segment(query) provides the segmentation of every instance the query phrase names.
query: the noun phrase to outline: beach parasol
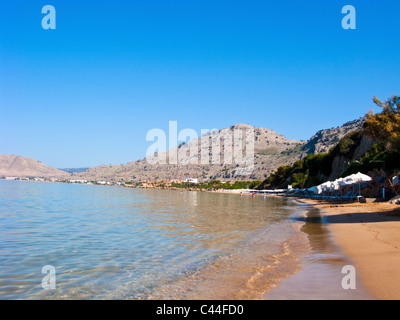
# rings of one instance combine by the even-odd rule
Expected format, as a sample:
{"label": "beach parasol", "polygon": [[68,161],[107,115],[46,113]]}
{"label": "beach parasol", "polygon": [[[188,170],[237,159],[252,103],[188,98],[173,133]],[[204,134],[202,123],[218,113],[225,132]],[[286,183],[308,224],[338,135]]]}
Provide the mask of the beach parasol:
{"label": "beach parasol", "polygon": [[358,183],[359,185],[359,194],[360,196],[361,188],[360,189],[361,182],[368,182],[372,180],[372,178],[365,174],[358,172],[358,173],[350,175],[351,176],[345,177],[343,181],[350,184],[354,184]]}
{"label": "beach parasol", "polygon": [[373,179],[369,176],[365,174],[363,174],[359,172],[350,176],[355,182],[368,182],[372,180]]}

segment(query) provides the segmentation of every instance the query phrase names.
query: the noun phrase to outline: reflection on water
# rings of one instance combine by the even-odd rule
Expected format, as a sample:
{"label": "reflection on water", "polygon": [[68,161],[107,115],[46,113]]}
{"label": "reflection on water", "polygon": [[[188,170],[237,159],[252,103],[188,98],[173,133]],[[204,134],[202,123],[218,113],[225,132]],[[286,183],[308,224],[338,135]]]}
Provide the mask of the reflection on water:
{"label": "reflection on water", "polygon": [[206,264],[197,268],[191,272],[164,283],[157,288],[148,298],[153,299],[211,299],[215,300],[248,299],[262,299],[265,293],[278,286],[280,281],[299,270],[299,258],[306,252],[307,242],[287,220],[279,223],[273,223],[249,237],[245,243],[229,254],[221,256]]}
{"label": "reflection on water", "polygon": [[349,258],[342,254],[340,249],[333,240],[332,235],[326,220],[321,214],[320,210],[316,208],[306,206],[306,211],[304,216],[294,218],[295,220],[305,222],[300,229],[306,235],[310,248],[309,253],[301,257],[302,265],[302,270],[296,274],[281,282],[278,288],[267,293],[264,297],[266,299],[326,299],[372,299],[359,279],[356,280],[356,290],[346,290],[342,288],[342,280],[345,275],[341,272],[344,265],[353,265]]}
{"label": "reflection on water", "polygon": [[[264,275],[270,270],[280,269],[282,273],[296,270],[296,265],[289,252],[297,244],[290,237],[295,234],[287,217],[293,212],[294,205],[284,198],[240,197],[238,195],[158,190],[150,190],[18,181],[0,181],[0,299],[19,299],[34,298],[38,299],[147,298],[176,298],[189,297],[212,298],[209,288],[214,285],[215,297],[227,296],[234,298],[259,297],[259,288],[273,284],[271,273],[268,282]],[[43,275],[41,271],[44,265],[53,265],[56,270],[56,289],[45,291],[41,286]],[[189,294],[189,283],[197,290]]]}

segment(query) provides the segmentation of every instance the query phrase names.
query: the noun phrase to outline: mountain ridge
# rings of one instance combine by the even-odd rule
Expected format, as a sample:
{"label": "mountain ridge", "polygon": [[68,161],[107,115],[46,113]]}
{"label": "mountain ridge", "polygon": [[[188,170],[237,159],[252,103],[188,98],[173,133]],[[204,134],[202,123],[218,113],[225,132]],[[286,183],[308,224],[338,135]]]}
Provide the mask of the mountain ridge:
{"label": "mountain ridge", "polygon": [[[222,160],[217,164],[201,164],[202,158],[201,139],[208,138],[213,143],[212,132],[206,135],[188,142],[184,142],[166,152],[157,154],[121,165],[104,165],[91,168],[81,174],[74,173],[73,176],[90,180],[132,181],[157,180],[169,180],[194,178],[203,181],[216,180],[227,181],[250,180],[263,180],[276,170],[279,166],[292,164],[297,160],[301,159],[310,153],[318,153],[327,152],[336,145],[338,141],[348,133],[362,128],[365,118],[363,117],[334,128],[320,130],[307,141],[288,139],[283,135],[271,129],[254,127],[248,124],[239,123],[223,129],[217,130],[215,134],[232,135],[235,130],[243,130],[250,129],[254,130],[254,169],[251,174],[245,176],[238,174],[239,163],[226,164],[222,161],[226,152],[232,152],[233,146],[226,146],[221,144],[221,151],[215,154],[210,146],[208,156]],[[187,162],[192,162],[196,164],[168,164],[171,154],[177,154],[190,148],[198,150],[197,154],[188,157]],[[153,160],[157,156],[165,157],[167,164],[150,164],[148,160]],[[243,148],[242,153],[246,152]]]}
{"label": "mountain ridge", "polygon": [[[272,129],[255,127],[248,124],[240,123],[222,129],[207,133],[199,138],[186,142],[182,142],[175,147],[163,153],[155,153],[148,157],[118,165],[103,165],[90,168],[83,172],[66,172],[46,165],[34,159],[15,155],[0,155],[0,176],[60,178],[85,179],[91,181],[105,180],[109,181],[136,182],[152,180],[173,180],[193,178],[203,181],[215,180],[228,181],[253,180],[263,180],[280,166],[289,165],[311,153],[322,153],[327,152],[337,144],[347,133],[361,129],[365,121],[365,116],[334,128],[320,130],[307,141],[289,139]],[[246,157],[247,147],[246,143],[249,136],[254,139],[254,149],[253,170],[248,174],[243,174],[242,165]],[[176,157],[186,160],[182,163],[170,163]],[[157,163],[157,157],[165,157],[166,163]],[[242,162],[235,162],[235,156],[242,158]],[[221,137],[233,138],[231,140],[220,139]],[[219,145],[219,149],[214,150],[214,145]],[[233,160],[227,162],[225,158]],[[235,137],[240,140],[235,142]],[[202,141],[207,143],[203,146]],[[156,163],[151,164],[151,160]]]}
{"label": "mountain ridge", "polygon": [[35,177],[52,178],[56,178],[63,177],[68,175],[68,173],[58,169],[50,167],[43,163],[35,159],[12,154],[8,155],[0,155],[0,176],[9,177]]}

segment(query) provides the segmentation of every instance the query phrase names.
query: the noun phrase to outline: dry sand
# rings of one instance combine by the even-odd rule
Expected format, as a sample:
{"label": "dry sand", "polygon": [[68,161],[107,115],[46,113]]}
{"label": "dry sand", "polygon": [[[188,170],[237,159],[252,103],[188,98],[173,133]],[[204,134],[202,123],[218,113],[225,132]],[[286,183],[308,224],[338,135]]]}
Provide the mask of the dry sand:
{"label": "dry sand", "polygon": [[348,255],[355,263],[356,271],[369,293],[378,299],[400,299],[400,206],[387,203],[335,203],[323,201],[307,200],[300,200],[304,202],[310,204],[320,209],[332,231],[334,240],[342,249],[344,254]]}

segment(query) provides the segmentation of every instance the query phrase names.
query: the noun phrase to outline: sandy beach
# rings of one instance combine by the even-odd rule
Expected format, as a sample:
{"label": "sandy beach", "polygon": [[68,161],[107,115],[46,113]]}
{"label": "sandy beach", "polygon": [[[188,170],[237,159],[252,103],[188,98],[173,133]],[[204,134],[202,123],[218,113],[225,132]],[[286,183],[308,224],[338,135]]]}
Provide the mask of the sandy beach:
{"label": "sandy beach", "polygon": [[[314,259],[322,253],[324,257],[316,263],[303,263],[303,270],[282,281],[277,289],[273,290],[266,294],[265,299],[363,299],[396,300],[400,299],[400,206],[386,202],[370,202],[366,203],[352,202],[339,202],[305,199],[295,199],[297,201],[317,209],[322,223],[306,223],[300,230],[307,235],[311,247],[316,250],[305,261]],[[341,268],[347,264],[354,265],[357,278],[357,292],[349,290],[342,290],[340,283],[344,276],[341,272]],[[251,196],[247,191],[244,195]]]}
{"label": "sandy beach", "polygon": [[400,299],[400,206],[387,203],[335,203],[305,199],[298,200],[312,205],[320,210],[332,233],[334,242],[341,247],[344,254],[348,256],[354,262],[357,274],[366,288],[369,294],[375,298],[385,300]]}

